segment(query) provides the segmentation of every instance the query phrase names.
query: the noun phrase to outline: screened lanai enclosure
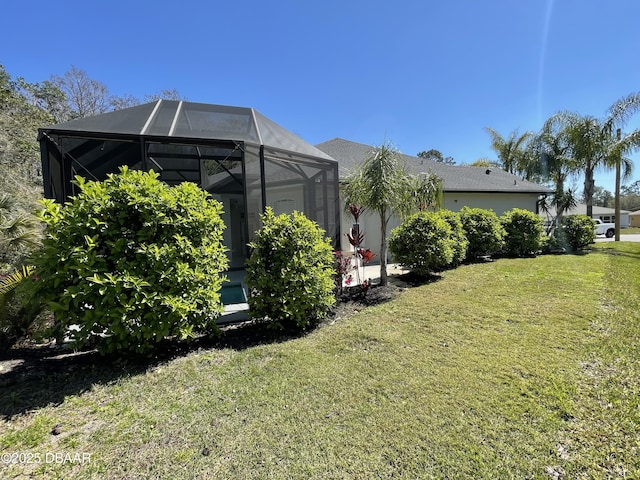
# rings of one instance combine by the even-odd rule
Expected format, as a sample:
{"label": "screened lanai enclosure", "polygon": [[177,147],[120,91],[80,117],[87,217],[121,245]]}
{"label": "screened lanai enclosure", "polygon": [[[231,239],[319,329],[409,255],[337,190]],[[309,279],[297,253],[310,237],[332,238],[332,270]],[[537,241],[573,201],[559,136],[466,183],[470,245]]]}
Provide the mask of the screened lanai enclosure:
{"label": "screened lanai enclosure", "polygon": [[187,181],[196,183],[224,205],[225,237],[231,268],[243,268],[249,253],[248,244],[260,225],[260,216],[265,206],[271,206],[276,214],[300,211],[320,225],[337,246],[339,239],[338,166],[333,159],[251,108],[223,106],[180,101],[160,101],[39,129],[45,196],[62,203],[77,192],[72,181],[77,174],[90,180],[102,180],[125,164],[131,169],[154,170],[162,181],[172,185]]}

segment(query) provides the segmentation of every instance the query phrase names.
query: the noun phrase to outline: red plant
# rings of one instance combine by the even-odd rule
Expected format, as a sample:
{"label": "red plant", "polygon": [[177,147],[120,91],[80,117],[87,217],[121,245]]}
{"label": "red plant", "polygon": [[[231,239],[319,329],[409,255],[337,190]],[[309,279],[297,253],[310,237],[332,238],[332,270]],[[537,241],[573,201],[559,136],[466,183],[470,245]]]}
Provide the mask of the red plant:
{"label": "red plant", "polygon": [[364,233],[360,233],[358,228],[354,226],[353,228],[352,226],[351,232],[346,234],[347,237],[349,241],[352,246],[357,247],[361,245],[364,240],[365,236],[365,234]]}
{"label": "red plant", "polygon": [[358,207],[358,206],[354,204],[350,204],[348,208],[354,219],[357,224],[360,215],[362,214],[365,209],[364,207]]}
{"label": "red plant", "polygon": [[349,272],[355,268],[351,263],[351,257],[345,257],[341,251],[334,251],[335,265],[335,284],[341,294],[342,292],[343,281],[347,286],[351,284],[353,277]]}
{"label": "red plant", "polygon": [[371,261],[376,255],[369,249],[363,250],[365,249],[358,249],[357,251],[358,255],[362,260],[363,264],[365,265]]}

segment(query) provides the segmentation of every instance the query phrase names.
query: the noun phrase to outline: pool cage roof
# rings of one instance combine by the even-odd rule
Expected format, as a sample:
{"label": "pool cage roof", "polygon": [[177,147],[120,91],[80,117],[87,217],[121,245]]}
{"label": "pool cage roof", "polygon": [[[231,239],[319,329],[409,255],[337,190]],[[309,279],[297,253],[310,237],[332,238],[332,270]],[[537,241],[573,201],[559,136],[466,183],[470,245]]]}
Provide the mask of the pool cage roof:
{"label": "pool cage roof", "polygon": [[[183,101],[158,100],[154,102],[99,115],[70,121],[40,129],[39,136],[42,153],[45,196],[63,202],[76,191],[70,183],[76,173],[91,179],[104,179],[108,173],[115,172],[120,165],[146,169],[150,168],[162,172],[161,179],[170,184],[192,181],[207,189],[211,179],[203,178],[201,161],[216,161],[224,168],[225,162],[240,160],[248,145],[263,150],[265,155],[288,159],[294,162],[337,166],[337,162],[331,157],[251,108],[207,104]],[[63,157],[70,159],[65,169]]]}
{"label": "pool cage roof", "polygon": [[273,148],[331,161],[335,161],[331,157],[275,123],[252,108],[216,105],[182,101],[158,100],[158,101],[95,116],[71,121],[41,129],[41,133],[51,131],[72,133],[77,132],[85,136],[89,133],[103,134],[120,138],[124,136],[167,137],[174,139],[213,140],[222,140],[239,141]]}

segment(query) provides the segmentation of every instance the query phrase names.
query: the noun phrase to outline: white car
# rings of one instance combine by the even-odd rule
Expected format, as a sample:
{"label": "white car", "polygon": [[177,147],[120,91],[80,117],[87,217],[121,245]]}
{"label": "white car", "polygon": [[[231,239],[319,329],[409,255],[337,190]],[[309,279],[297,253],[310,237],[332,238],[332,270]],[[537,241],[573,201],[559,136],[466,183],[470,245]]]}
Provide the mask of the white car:
{"label": "white car", "polygon": [[605,223],[598,219],[594,219],[595,225],[594,227],[596,235],[604,235],[608,238],[612,238],[615,234],[615,223]]}

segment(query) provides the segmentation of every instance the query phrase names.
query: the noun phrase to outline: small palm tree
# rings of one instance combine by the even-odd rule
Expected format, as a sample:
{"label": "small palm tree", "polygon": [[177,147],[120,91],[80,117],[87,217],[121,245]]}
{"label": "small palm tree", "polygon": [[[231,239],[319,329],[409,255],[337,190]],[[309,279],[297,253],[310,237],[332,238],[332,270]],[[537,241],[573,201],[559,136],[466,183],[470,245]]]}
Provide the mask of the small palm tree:
{"label": "small palm tree", "polygon": [[37,228],[37,223],[35,217],[24,212],[18,208],[14,199],[10,195],[2,194],[0,197],[0,261],[5,261],[10,254],[33,248],[39,244],[40,234]]}
{"label": "small palm tree", "polygon": [[378,213],[381,225],[380,268],[380,285],[387,285],[387,257],[388,249],[387,230],[389,221],[394,214],[400,216],[406,207],[406,190],[409,183],[408,174],[399,153],[390,143],[384,142],[381,146],[377,147],[365,161],[346,179],[343,191],[346,205],[354,204]]}

